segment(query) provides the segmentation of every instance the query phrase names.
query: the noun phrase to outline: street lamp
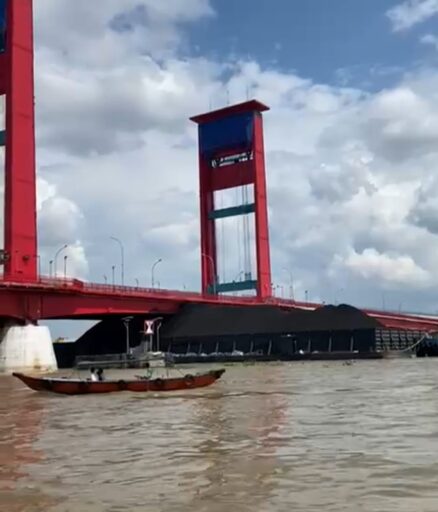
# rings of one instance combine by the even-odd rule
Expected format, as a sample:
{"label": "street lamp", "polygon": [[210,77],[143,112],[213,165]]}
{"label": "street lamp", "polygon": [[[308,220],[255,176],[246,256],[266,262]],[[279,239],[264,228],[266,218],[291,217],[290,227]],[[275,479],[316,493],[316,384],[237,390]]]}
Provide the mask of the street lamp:
{"label": "street lamp", "polygon": [[52,278],[52,272],[53,260],[50,260],[49,263],[49,277]]}
{"label": "street lamp", "polygon": [[241,277],[243,273],[244,275],[244,271],[240,271],[236,276],[233,281],[235,282],[239,280],[240,281],[241,281]]}
{"label": "street lamp", "polygon": [[118,238],[111,236],[110,239],[111,239],[117,243],[118,243],[120,248],[121,254],[121,281],[122,287],[124,284],[124,247],[122,243]]}
{"label": "street lamp", "polygon": [[162,262],[162,258],[158,258],[160,259],[156,260],[152,266],[151,271],[151,283],[153,289],[155,284],[154,279],[154,271],[156,266],[161,262]]}
{"label": "street lamp", "polygon": [[54,276],[56,279],[57,275],[57,259],[59,254],[69,246],[66,244],[63,245],[63,246],[59,248],[55,254],[54,261]]}
{"label": "street lamp", "polygon": [[308,290],[305,290],[305,301],[307,304],[308,300]]}
{"label": "street lamp", "polygon": [[213,294],[216,295],[216,281],[217,281],[216,277],[216,273],[215,266],[213,258],[209,255],[204,253],[201,253],[201,256],[206,258],[210,261],[211,265],[212,274],[213,278]]}
{"label": "street lamp", "polygon": [[138,289],[139,287],[139,282],[138,278],[135,278],[136,286]]}
{"label": "street lamp", "polygon": [[[233,283],[235,283],[239,281],[241,282],[242,281],[241,277],[243,273],[244,275],[244,271],[240,271],[233,280]],[[233,296],[234,295],[235,297],[238,293],[238,290],[234,290]]]}
{"label": "street lamp", "polygon": [[115,285],[115,271],[116,265],[113,265],[112,268],[112,284],[114,288]]}
{"label": "street lamp", "polygon": [[67,263],[68,255],[65,255],[64,258],[64,279],[66,279],[67,275]]}
{"label": "street lamp", "polygon": [[285,267],[283,267],[283,270],[289,275],[290,279],[290,291],[291,299],[294,300],[294,284],[292,272]]}
{"label": "street lamp", "polygon": [[106,286],[108,280],[106,275],[103,275],[104,281]]}
{"label": "street lamp", "polygon": [[129,330],[129,322],[135,317],[131,316],[126,317],[122,318],[122,320],[125,326],[126,330],[126,353],[128,356],[130,349]]}
{"label": "street lamp", "polygon": [[164,318],[160,317],[154,320],[159,321],[157,328],[157,352],[160,352],[160,335],[159,333],[161,325],[163,319]]}

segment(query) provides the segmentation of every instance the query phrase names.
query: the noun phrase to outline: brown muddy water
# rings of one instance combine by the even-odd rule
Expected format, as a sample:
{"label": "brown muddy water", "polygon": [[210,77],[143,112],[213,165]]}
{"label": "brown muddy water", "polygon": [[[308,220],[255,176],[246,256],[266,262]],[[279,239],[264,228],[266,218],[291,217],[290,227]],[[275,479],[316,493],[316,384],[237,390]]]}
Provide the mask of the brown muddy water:
{"label": "brown muddy water", "polygon": [[0,377],[0,511],[11,512],[133,512],[148,511],[235,512],[320,511],[436,512],[438,508],[438,359],[383,361],[363,361],[348,365],[341,363],[304,363],[228,366],[223,379],[210,388],[169,394],[144,395],[121,393],[111,395],[66,397],[32,392],[11,377]]}

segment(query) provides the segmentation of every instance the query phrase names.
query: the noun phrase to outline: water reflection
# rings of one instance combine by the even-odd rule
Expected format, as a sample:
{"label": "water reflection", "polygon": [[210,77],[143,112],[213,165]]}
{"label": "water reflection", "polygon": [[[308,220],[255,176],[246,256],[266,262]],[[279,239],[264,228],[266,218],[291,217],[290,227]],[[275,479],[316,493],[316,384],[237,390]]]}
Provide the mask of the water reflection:
{"label": "water reflection", "polygon": [[[244,397],[239,393],[229,392],[226,396],[212,397],[194,405],[199,424],[203,427],[203,440],[199,446],[199,458],[208,462],[204,474],[205,484],[200,487],[192,504],[193,510],[220,511],[229,502],[235,511],[255,510],[267,501],[274,487],[272,477],[280,471],[279,462],[275,455],[285,417],[284,410],[286,403],[285,397],[274,393],[247,393]],[[282,370],[278,369],[270,378],[268,385],[281,389],[281,383],[284,378]],[[266,372],[262,370],[259,375],[255,374],[253,382],[247,382],[248,386],[256,388],[260,378],[266,379]]]}

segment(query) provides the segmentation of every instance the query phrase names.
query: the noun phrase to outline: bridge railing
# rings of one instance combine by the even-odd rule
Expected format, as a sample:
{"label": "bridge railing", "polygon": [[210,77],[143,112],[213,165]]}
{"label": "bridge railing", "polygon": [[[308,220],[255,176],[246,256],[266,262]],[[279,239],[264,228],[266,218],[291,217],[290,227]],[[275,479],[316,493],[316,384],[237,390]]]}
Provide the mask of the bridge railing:
{"label": "bridge railing", "polygon": [[127,296],[125,295],[139,296],[152,295],[156,298],[181,298],[181,300],[191,300],[196,301],[208,299],[207,301],[223,303],[239,303],[243,302],[256,303],[260,301],[255,297],[248,297],[218,296],[206,294],[199,292],[168,289],[148,288],[129,286],[112,285],[99,283],[83,283],[82,290],[85,291],[92,292],[117,294]]}
{"label": "bridge railing", "polygon": [[[207,299],[211,302],[227,303],[243,303],[241,302],[256,303],[260,302],[256,297],[228,296],[221,296],[209,295],[199,292],[179,290],[142,287],[89,282],[76,279],[44,276],[41,276],[37,282],[40,285],[50,288],[73,290],[80,292],[96,293],[109,295],[132,296],[142,297],[153,295],[156,299],[177,298],[194,301]],[[28,282],[25,286],[29,286]]]}
{"label": "bridge railing", "polygon": [[37,283],[46,286],[60,288],[60,287],[65,288],[70,288],[68,289],[74,288],[83,289],[84,282],[80,280],[73,278],[57,278],[42,276],[38,278]]}

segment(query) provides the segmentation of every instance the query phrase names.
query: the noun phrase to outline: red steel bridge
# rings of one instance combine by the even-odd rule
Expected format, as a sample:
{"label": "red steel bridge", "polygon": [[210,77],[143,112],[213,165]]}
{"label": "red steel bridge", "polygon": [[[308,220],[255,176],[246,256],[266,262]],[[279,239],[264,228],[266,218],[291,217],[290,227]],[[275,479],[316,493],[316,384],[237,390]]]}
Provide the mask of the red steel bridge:
{"label": "red steel bridge", "polygon": [[[257,307],[264,304],[273,304],[287,308],[317,308],[319,304],[283,300],[272,297],[263,135],[262,112],[268,110],[266,106],[254,100],[192,118],[198,125],[199,139],[199,153],[202,293],[198,293],[97,284],[76,280],[48,278],[38,274],[38,257],[36,211],[36,175],[35,156],[33,50],[33,27],[32,0],[0,0],[0,91],[6,98],[5,130],[0,133],[0,143],[5,146],[5,185],[4,248],[0,254],[0,262],[4,269],[0,284],[0,320],[19,324],[36,323],[42,319],[99,319],[111,315],[175,314],[186,303],[250,305]],[[253,214],[255,221],[256,276],[246,272],[244,280],[237,283],[220,283],[217,276],[216,223],[219,219],[236,216],[249,216]],[[438,330],[438,317],[423,315],[409,315],[378,311],[366,311],[389,328],[420,330]],[[227,208],[216,209],[214,197],[217,192],[239,187],[252,187],[252,201]],[[226,296],[227,292],[252,289],[256,292],[254,297]]]}

